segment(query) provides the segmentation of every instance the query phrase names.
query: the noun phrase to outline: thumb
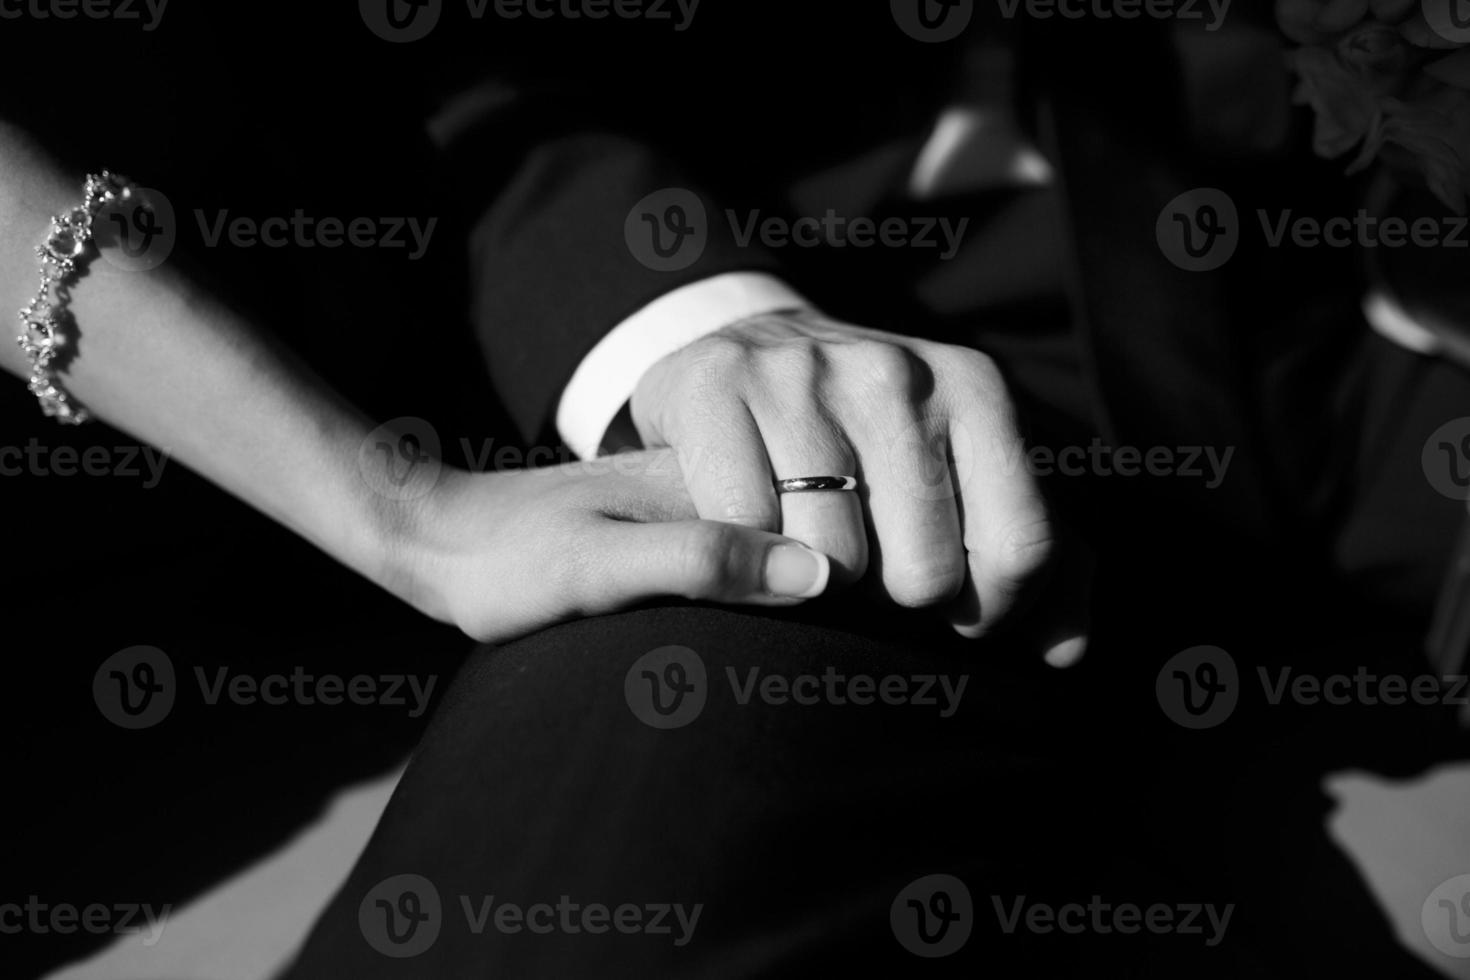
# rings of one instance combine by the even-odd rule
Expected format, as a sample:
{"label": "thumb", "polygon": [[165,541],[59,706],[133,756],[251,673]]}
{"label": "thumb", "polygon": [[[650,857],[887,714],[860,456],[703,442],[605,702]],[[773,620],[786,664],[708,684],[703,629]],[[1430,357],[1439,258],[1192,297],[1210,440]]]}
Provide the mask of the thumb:
{"label": "thumb", "polygon": [[786,607],[822,594],[830,576],[829,558],[791,539],[764,531],[733,524],[705,521],[682,521],[662,523],[609,522],[601,533],[600,552],[609,556],[605,563],[607,572],[599,586],[611,593],[601,598],[618,604],[666,596],[721,602]]}

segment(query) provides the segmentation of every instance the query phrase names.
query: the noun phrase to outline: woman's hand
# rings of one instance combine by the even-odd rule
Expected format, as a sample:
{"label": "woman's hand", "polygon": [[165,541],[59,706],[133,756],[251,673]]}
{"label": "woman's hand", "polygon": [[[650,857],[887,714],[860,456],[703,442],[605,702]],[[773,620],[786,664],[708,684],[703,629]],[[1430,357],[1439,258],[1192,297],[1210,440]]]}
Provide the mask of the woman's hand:
{"label": "woman's hand", "polygon": [[393,563],[399,574],[387,585],[430,616],[455,624],[477,641],[501,642],[562,621],[611,612],[647,600],[666,596],[768,606],[789,606],[822,593],[829,579],[829,559],[792,540],[760,529],[699,520],[672,450],[633,453],[542,469],[482,474],[446,469],[434,473],[432,488],[406,506],[410,515]]}

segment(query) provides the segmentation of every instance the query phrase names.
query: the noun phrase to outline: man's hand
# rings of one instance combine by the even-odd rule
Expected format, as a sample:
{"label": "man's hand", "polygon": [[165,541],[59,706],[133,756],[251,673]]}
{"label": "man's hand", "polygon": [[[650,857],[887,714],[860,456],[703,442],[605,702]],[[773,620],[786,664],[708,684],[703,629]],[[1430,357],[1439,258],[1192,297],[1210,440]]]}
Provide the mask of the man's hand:
{"label": "man's hand", "polygon": [[[1024,464],[1024,451],[1005,384],[993,362],[974,350],[886,334],[806,313],[764,315],[732,325],[666,357],[644,373],[631,400],[633,420],[645,445],[675,447],[700,518],[781,532],[831,557],[834,582],[852,582],[870,570],[890,599],[906,607],[942,606],[958,633],[975,638],[985,634],[1025,596],[1048,564],[1054,538],[1044,502]],[[859,491],[776,494],[776,480],[822,475],[857,475]],[[1066,642],[1052,662],[1073,660],[1081,648],[1080,630],[1073,626],[1047,639]]]}

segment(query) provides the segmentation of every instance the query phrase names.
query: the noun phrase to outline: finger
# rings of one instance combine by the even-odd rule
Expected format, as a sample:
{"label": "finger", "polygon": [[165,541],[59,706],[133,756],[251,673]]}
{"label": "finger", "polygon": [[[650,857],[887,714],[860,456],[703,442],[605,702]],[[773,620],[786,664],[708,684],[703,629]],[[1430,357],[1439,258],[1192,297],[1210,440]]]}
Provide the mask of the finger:
{"label": "finger", "polygon": [[1024,445],[1008,410],[996,411],[997,399],[991,399],[989,411],[972,411],[951,420],[949,437],[954,461],[954,477],[967,557],[968,574],[965,587],[952,611],[951,623],[960,634],[975,639],[988,633],[1012,611],[1033,600],[1052,553],[1052,529],[1047,508],[1034,479],[1024,464]]}
{"label": "finger", "polygon": [[607,609],[659,597],[678,596],[690,599],[771,606],[790,606],[820,595],[827,587],[831,570],[827,557],[781,535],[727,523],[701,521],[643,524],[609,521],[592,536],[592,553],[599,555],[596,572],[587,583],[594,608]]}
{"label": "finger", "polygon": [[[837,426],[815,405],[808,388],[803,390],[800,397],[766,397],[751,404],[765,441],[765,448],[775,480],[822,476],[857,476],[855,455]],[[862,577],[868,566],[868,539],[860,497],[852,491],[810,491],[779,494],[782,533],[830,557],[835,582],[846,585]]]}
{"label": "finger", "polygon": [[668,441],[678,455],[681,470],[700,518],[774,531],[780,527],[780,514],[765,446],[760,429],[742,399],[722,399],[718,406],[702,406],[683,413],[677,426],[668,433]]}
{"label": "finger", "polygon": [[[1061,669],[1073,666],[1085,656],[1089,648],[1091,620],[1090,611],[1092,573],[1095,564],[1089,549],[1065,542],[1056,549],[1056,559],[1022,589],[1036,595],[1036,601],[1022,614],[1013,613],[1006,624],[1042,652],[1044,661],[1050,666]],[[968,581],[965,589],[950,611],[950,621],[963,636],[981,635],[978,597]],[[1024,606],[1028,597],[1024,593],[1017,605]]]}
{"label": "finger", "polygon": [[945,603],[955,598],[967,580],[967,558],[949,464],[948,419],[921,419],[907,407],[889,413],[891,424],[860,429],[855,440],[866,484],[865,489],[875,548],[872,561],[887,595],[899,605],[917,608]]}
{"label": "finger", "polygon": [[1038,609],[1038,629],[1045,662],[1050,666],[1063,669],[1073,666],[1085,656],[1089,644],[1091,585],[1094,563],[1091,553],[1083,547],[1062,547],[1057,564],[1057,573]]}

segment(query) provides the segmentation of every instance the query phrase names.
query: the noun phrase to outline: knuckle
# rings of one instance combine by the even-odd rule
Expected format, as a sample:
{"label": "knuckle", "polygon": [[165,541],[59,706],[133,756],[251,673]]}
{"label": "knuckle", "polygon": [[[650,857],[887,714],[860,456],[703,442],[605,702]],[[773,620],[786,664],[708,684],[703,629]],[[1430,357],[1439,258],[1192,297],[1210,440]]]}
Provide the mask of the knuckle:
{"label": "knuckle", "polygon": [[794,339],[768,351],[765,364],[766,372],[772,379],[784,385],[795,386],[796,390],[813,390],[825,369],[826,361],[825,352],[819,342],[804,337]]}
{"label": "knuckle", "polygon": [[957,373],[961,375],[964,382],[984,390],[991,390],[1004,387],[1003,377],[995,361],[987,355],[973,348],[958,347],[950,349],[952,363]]}
{"label": "knuckle", "polygon": [[868,341],[859,345],[864,374],[869,385],[878,390],[907,392],[912,388],[919,374],[915,355],[903,347],[879,341]]}
{"label": "knuckle", "polygon": [[950,563],[938,563],[927,560],[891,569],[885,569],[885,587],[896,604],[908,608],[921,608],[942,604],[957,597],[964,584],[966,569],[962,562]]}
{"label": "knuckle", "polygon": [[986,564],[994,569],[998,578],[1018,583],[1030,578],[1043,569],[1050,562],[1055,546],[1055,541],[1049,522],[1044,518],[1036,518],[1016,524],[1002,536],[994,556],[987,556]]}
{"label": "knuckle", "polygon": [[695,393],[726,387],[734,380],[739,379],[749,370],[752,360],[752,352],[749,346],[740,340],[726,335],[717,334],[702,339],[688,350],[686,384]]}
{"label": "knuckle", "polygon": [[730,525],[709,522],[693,526],[683,539],[673,560],[680,581],[684,583],[684,594],[690,598],[697,598],[707,594],[720,592],[735,583],[736,573],[735,557],[739,536],[736,528]]}
{"label": "knuckle", "polygon": [[757,502],[742,499],[729,501],[724,505],[723,512],[713,519],[731,524],[770,531],[778,531],[780,523],[780,513],[776,506],[765,506]]}

